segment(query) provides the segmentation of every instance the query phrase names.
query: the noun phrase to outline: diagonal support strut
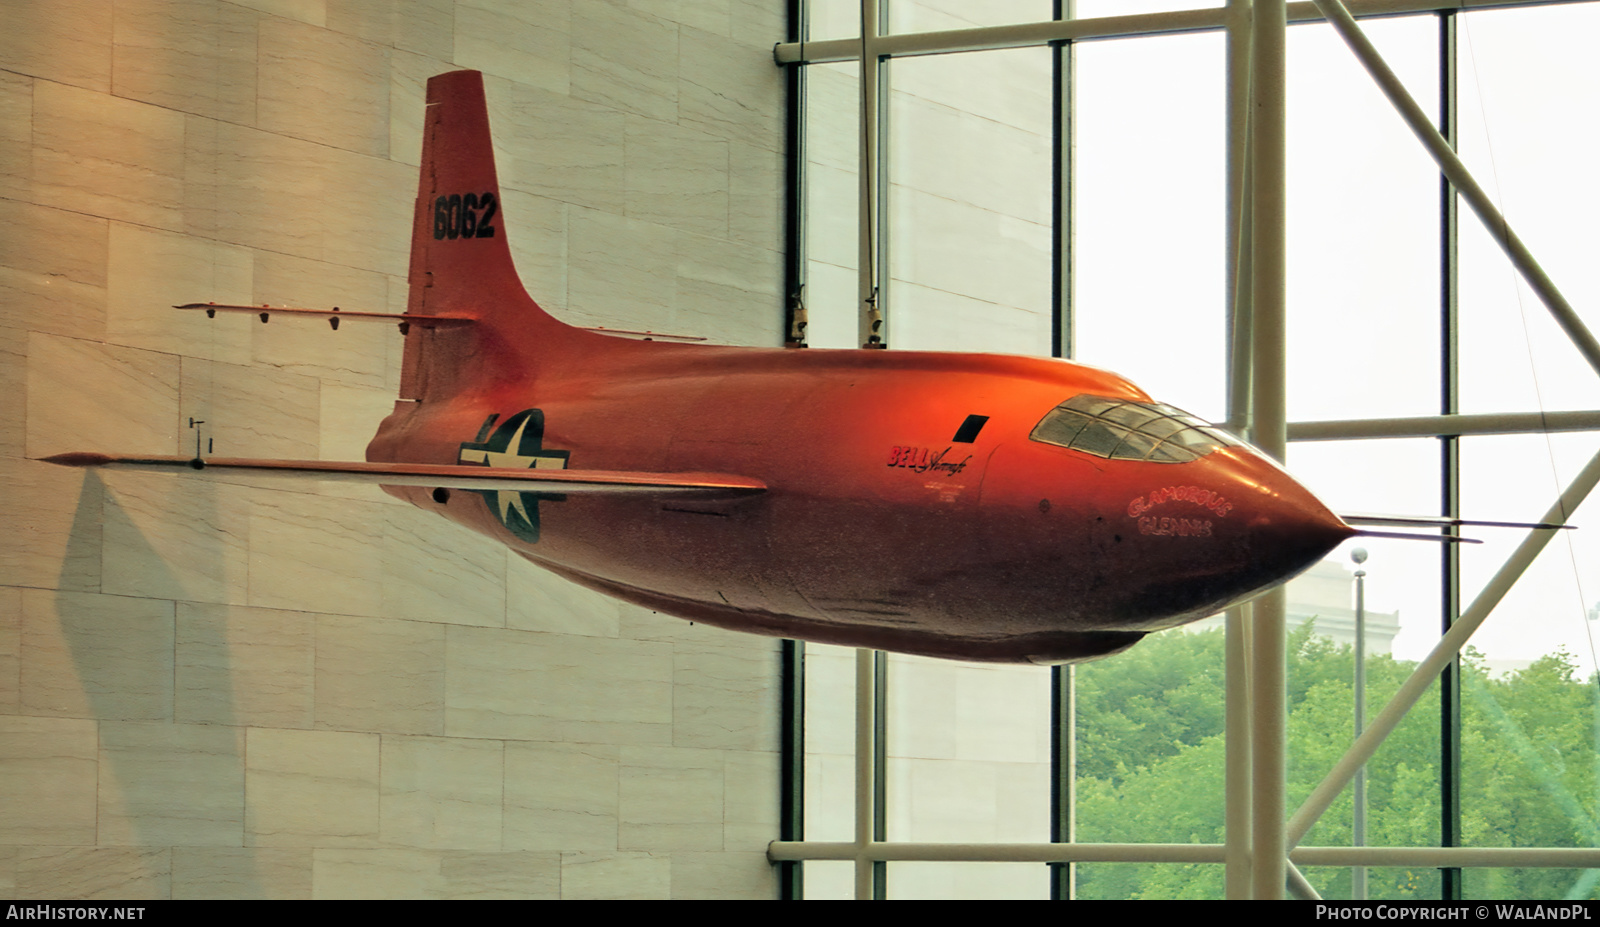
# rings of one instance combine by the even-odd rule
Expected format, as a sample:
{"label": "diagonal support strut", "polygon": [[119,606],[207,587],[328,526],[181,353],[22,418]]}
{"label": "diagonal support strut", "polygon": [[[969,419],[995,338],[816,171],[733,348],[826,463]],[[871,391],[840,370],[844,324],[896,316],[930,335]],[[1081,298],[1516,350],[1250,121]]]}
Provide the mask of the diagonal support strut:
{"label": "diagonal support strut", "polygon": [[[1556,533],[1545,528],[1531,531],[1456,622],[1408,678],[1386,706],[1293,815],[1288,824],[1287,846],[1294,848],[1359,770],[1372,755],[1491,613]],[[1600,482],[1600,454],[1595,455],[1544,515],[1541,521],[1562,524]]]}
{"label": "diagonal support strut", "polygon": [[1503,250],[1592,368],[1600,374],[1600,344],[1491,201],[1449,144],[1435,127],[1367,38],[1341,0],[1312,0],[1340,35],[1433,158],[1443,173],[1483,223],[1490,236]]}

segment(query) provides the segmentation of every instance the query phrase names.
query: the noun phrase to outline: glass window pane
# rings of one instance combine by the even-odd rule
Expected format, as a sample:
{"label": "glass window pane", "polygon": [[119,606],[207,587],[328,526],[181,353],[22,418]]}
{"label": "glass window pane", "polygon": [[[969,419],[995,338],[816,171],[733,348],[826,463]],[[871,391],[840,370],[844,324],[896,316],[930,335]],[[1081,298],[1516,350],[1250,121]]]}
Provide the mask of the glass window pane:
{"label": "glass window pane", "polygon": [[1064,447],[1070,447],[1079,433],[1093,421],[1086,416],[1071,409],[1056,408],[1049,413],[1040,423],[1030,435],[1031,439]]}
{"label": "glass window pane", "polygon": [[[1357,737],[1355,634],[1361,628],[1366,653],[1361,669],[1365,702],[1359,728],[1365,730],[1436,642],[1439,634],[1441,549],[1436,542],[1356,537],[1288,586],[1289,805],[1296,808],[1333,768]],[[1358,824],[1355,786],[1347,784],[1301,842],[1318,846],[1435,846],[1440,834],[1440,714],[1438,685],[1432,686],[1392,732],[1363,770],[1362,821]],[[1338,513],[1424,514],[1437,510],[1441,451],[1435,439],[1299,443],[1290,446],[1288,467]],[[1437,898],[1438,882],[1422,869],[1368,869],[1364,889],[1358,891],[1352,868],[1322,867],[1306,876],[1325,898]],[[1367,555],[1358,565],[1351,554],[1358,549]]]}
{"label": "glass window pane", "polygon": [[[1558,533],[1474,638],[1472,644],[1502,673],[1563,649],[1584,662],[1580,675],[1585,678],[1592,671],[1595,640],[1586,612],[1600,600],[1600,532],[1586,529],[1597,521],[1600,499],[1591,496],[1572,520],[1580,529]],[[1600,446],[1600,437],[1590,434],[1474,437],[1462,439],[1462,507],[1466,517],[1527,522],[1539,519]],[[1462,595],[1469,603],[1524,539],[1525,532],[1511,529],[1475,529],[1467,533],[1484,541],[1462,549]]]}
{"label": "glass window pane", "polygon": [[1073,323],[1076,359],[1122,373],[1156,397],[1217,421],[1224,416],[1224,157],[1223,38],[1219,35],[1190,35],[1087,43],[1077,46],[1074,302]]}
{"label": "glass window pane", "polygon": [[[1436,414],[1439,410],[1439,196],[1436,166],[1331,26],[1292,27],[1289,34],[1288,191],[1289,420]],[[1429,112],[1437,109],[1437,23],[1431,16],[1364,22],[1361,26],[1414,97]]]}
{"label": "glass window pane", "polygon": [[805,38],[810,41],[860,37],[861,10],[857,0],[804,0]]}
{"label": "glass window pane", "polygon": [[[855,650],[808,642],[805,654],[805,753],[804,838],[810,841],[846,841],[854,839],[855,725]],[[806,897],[813,897],[813,862],[806,862]],[[854,885],[847,876],[846,887]]]}
{"label": "glass window pane", "polygon": [[[1460,16],[1461,151],[1476,179],[1591,330],[1600,329],[1600,280],[1593,271],[1594,254],[1600,249],[1600,231],[1591,218],[1600,207],[1600,187],[1585,181],[1600,134],[1592,118],[1574,118],[1600,107],[1600,75],[1590,66],[1592,37],[1600,26],[1600,3],[1477,13]],[[1465,205],[1461,217],[1461,393],[1463,412],[1600,408],[1600,381]]]}
{"label": "glass window pane", "polygon": [[1224,898],[1225,867],[1219,864],[1094,863],[1077,865],[1077,898],[1085,900],[1141,900],[1196,899],[1215,900]]}
{"label": "glass window pane", "polygon": [[[1473,638],[1467,654],[1462,687],[1462,842],[1474,846],[1600,846],[1600,800],[1595,757],[1600,756],[1600,713],[1597,709],[1595,620],[1600,610],[1600,540],[1582,529],[1557,533]],[[1540,517],[1572,476],[1600,450],[1600,438],[1584,435],[1482,437],[1463,440],[1463,510],[1475,517],[1529,520]],[[1596,879],[1580,873],[1534,869],[1505,869],[1471,874],[1465,884],[1475,897],[1524,898],[1597,898]],[[1463,594],[1470,601],[1525,537],[1523,530],[1476,531],[1487,542],[1462,552]],[[1590,525],[1596,501],[1592,498],[1576,512],[1575,524]]]}
{"label": "glass window pane", "polygon": [[889,862],[887,876],[887,898],[892,899],[1006,900],[1019,899],[1047,900],[1050,896],[1049,869],[1045,864],[1016,863],[926,862]]}
{"label": "glass window pane", "polygon": [[1089,424],[1073,440],[1071,447],[1102,457],[1110,457],[1112,452],[1127,434],[1124,430],[1097,421]]}
{"label": "glass window pane", "polygon": [[[1367,867],[1365,871],[1366,889],[1359,899],[1429,901],[1441,899],[1441,875],[1438,869],[1422,867]],[[1303,867],[1303,872],[1322,897],[1331,900],[1350,900],[1358,898],[1352,891],[1353,870],[1349,868],[1323,867]]]}
{"label": "glass window pane", "polygon": [[1076,17],[1081,19],[1163,12],[1176,12],[1224,5],[1222,0],[1076,0]]}
{"label": "glass window pane", "polygon": [[[1117,657],[1078,666],[1075,671],[1077,703],[1077,840],[1087,843],[1219,843],[1223,841],[1223,632],[1220,627],[1196,630],[1192,627],[1152,635]],[[1222,897],[1222,866],[1085,864],[1077,866],[1077,895],[1085,899]]]}
{"label": "glass window pane", "polygon": [[803,862],[803,896],[805,900],[850,900],[855,898],[855,871],[853,862],[832,860],[822,861],[814,860]]}
{"label": "glass window pane", "polygon": [[986,0],[980,3],[969,0],[889,0],[888,32],[901,33],[938,31],[1052,20],[1054,3],[1050,0]]}
{"label": "glass window pane", "polygon": [[805,199],[804,249],[806,261],[803,299],[808,313],[807,342],[814,347],[858,347],[858,234],[856,217],[860,199],[858,184],[860,69],[857,63],[806,66],[804,195]]}
{"label": "glass window pane", "polygon": [[1124,437],[1122,443],[1113,451],[1112,456],[1117,459],[1124,459],[1141,460],[1148,456],[1155,447],[1157,443],[1156,439],[1137,432],[1131,432]]}
{"label": "glass window pane", "polygon": [[976,664],[891,654],[889,658],[888,719],[888,840],[899,842],[1040,842],[1049,841],[1050,777],[1050,670],[1045,667]]}
{"label": "glass window pane", "polygon": [[1051,331],[1051,54],[1046,48],[1019,49],[892,60],[888,69],[892,90],[889,112],[890,215],[885,227],[890,243],[889,343],[894,348],[1049,354]]}
{"label": "glass window pane", "polygon": [[[1438,511],[1440,452],[1437,439],[1390,439],[1379,441],[1308,442],[1290,444],[1287,469],[1336,513],[1425,515]],[[1399,628],[1391,648],[1397,659],[1416,661],[1425,657],[1439,637],[1441,555],[1438,543],[1379,538],[1357,538],[1347,542],[1329,558],[1352,570],[1350,552],[1357,547],[1367,550],[1367,606],[1373,612],[1398,612]],[[1369,654],[1379,652],[1369,641]],[[1414,533],[1430,534],[1426,528]]]}
{"label": "glass window pane", "polygon": [[1596,898],[1596,887],[1600,880],[1600,870],[1567,870],[1538,868],[1510,869],[1475,868],[1463,870],[1463,897],[1467,899],[1525,900],[1592,900]]}

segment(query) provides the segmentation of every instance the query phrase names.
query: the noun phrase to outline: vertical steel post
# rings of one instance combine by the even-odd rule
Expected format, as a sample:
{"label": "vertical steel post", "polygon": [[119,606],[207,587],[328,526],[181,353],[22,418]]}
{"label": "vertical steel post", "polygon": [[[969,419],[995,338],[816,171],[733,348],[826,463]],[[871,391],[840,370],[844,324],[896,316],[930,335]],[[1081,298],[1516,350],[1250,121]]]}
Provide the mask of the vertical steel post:
{"label": "vertical steel post", "polygon": [[[1051,351],[1053,357],[1070,358],[1075,356],[1075,327],[1073,323],[1075,223],[1075,139],[1074,124],[1076,77],[1076,56],[1071,42],[1052,43],[1053,119],[1052,276],[1053,304]],[[1055,0],[1054,15],[1057,20],[1075,18],[1075,0]]]}
{"label": "vertical steel post", "polygon": [[[1355,598],[1354,659],[1354,736],[1359,737],[1365,724],[1365,687],[1366,683],[1365,662],[1365,570],[1357,569],[1354,574],[1356,583]],[[1357,847],[1366,846],[1366,811],[1365,766],[1356,772],[1353,788],[1353,824],[1352,845]],[[1352,872],[1352,900],[1365,900],[1367,896],[1367,867],[1357,865]],[[1358,549],[1351,554],[1356,563],[1361,564],[1367,557],[1366,550]]]}
{"label": "vertical steel post", "polygon": [[[1229,333],[1227,421],[1235,432],[1249,438],[1251,349],[1249,301],[1250,199],[1248,192],[1250,81],[1252,10],[1250,0],[1229,0],[1226,13],[1227,35],[1227,227],[1226,307]],[[1226,687],[1225,724],[1226,759],[1225,784],[1226,898],[1245,899],[1250,895],[1250,693],[1248,688],[1250,607],[1247,603],[1227,611],[1225,618]]]}
{"label": "vertical steel post", "polygon": [[[1280,461],[1286,451],[1286,256],[1286,55],[1287,13],[1285,0],[1256,0],[1254,7],[1250,168],[1252,176],[1252,220],[1253,436],[1258,447]],[[1256,599],[1253,606],[1251,694],[1252,702],[1252,897],[1264,899],[1281,898],[1286,878],[1286,660],[1285,593],[1281,586]]]}

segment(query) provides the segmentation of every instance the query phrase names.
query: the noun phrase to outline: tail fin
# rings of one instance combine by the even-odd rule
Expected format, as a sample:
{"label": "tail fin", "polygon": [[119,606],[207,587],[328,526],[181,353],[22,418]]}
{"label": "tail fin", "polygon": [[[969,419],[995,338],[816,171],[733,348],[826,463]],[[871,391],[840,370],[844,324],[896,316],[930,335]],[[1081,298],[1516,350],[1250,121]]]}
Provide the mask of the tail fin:
{"label": "tail fin", "polygon": [[406,336],[400,398],[425,401],[447,397],[468,385],[514,371],[525,371],[537,361],[537,347],[568,329],[539,308],[527,293],[516,272],[509,249],[481,73],[474,71],[456,71],[432,77],[428,83],[419,187],[415,206],[409,276],[408,314],[466,316],[479,323],[460,327],[412,326]]}

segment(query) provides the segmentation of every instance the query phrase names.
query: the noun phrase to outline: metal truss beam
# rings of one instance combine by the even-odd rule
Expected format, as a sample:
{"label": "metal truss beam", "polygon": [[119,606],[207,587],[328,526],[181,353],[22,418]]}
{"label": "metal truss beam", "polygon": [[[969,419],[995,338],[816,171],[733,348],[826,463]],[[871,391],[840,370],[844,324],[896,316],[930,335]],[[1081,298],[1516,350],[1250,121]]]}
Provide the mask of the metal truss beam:
{"label": "metal truss beam", "polygon": [[[875,842],[864,848],[870,861],[1061,863],[1125,862],[1130,863],[1224,863],[1226,845],[1214,844],[972,843],[967,844]],[[1511,867],[1522,868],[1600,868],[1600,848],[1448,847],[1297,847],[1289,855],[1297,866]],[[805,860],[851,861],[859,858],[861,847],[855,842],[775,841],[768,846],[768,859],[774,862]]]}
{"label": "metal truss beam", "polygon": [[[878,36],[869,36],[870,53],[878,56],[895,57],[1048,45],[1053,42],[1111,39],[1224,30],[1227,11],[1220,7],[1194,10]],[[1590,0],[1353,0],[1348,6],[1357,17],[1374,17],[1411,15],[1446,10],[1480,10],[1586,2]],[[863,47],[859,37],[809,42],[784,42],[773,47],[777,64],[844,62],[859,58]],[[1310,1],[1287,4],[1288,21],[1292,24],[1322,22],[1323,16]]]}
{"label": "metal truss beam", "polygon": [[1600,430],[1600,410],[1524,413],[1465,414],[1376,419],[1310,421],[1288,424],[1288,439],[1293,442],[1300,442],[1392,438],[1554,433]]}

